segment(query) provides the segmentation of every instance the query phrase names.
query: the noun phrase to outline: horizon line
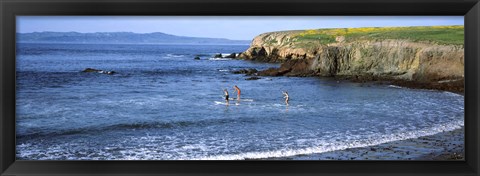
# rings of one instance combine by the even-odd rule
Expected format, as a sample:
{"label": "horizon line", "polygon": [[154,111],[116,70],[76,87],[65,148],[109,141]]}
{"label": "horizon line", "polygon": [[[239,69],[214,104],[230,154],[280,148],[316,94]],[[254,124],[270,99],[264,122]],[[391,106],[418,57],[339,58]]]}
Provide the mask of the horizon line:
{"label": "horizon line", "polygon": [[[32,32],[16,32],[16,34],[21,34],[42,33],[74,33],[85,34],[106,33],[121,33],[142,34],[150,34],[161,33],[163,34],[181,37],[204,38],[217,39],[238,40],[236,41],[248,40],[252,40],[250,39],[240,39],[220,38],[208,37],[196,36],[192,36],[176,35],[163,32],[149,32],[141,33],[143,32],[122,31],[115,31],[107,32],[109,31],[89,32],[68,31],[36,31]],[[350,29],[361,28],[372,28],[393,27],[422,27],[443,26],[465,26],[463,25],[432,25],[428,26],[422,25],[417,26],[414,25],[410,26],[373,26],[353,27],[344,27],[330,28],[332,27],[318,28],[298,29],[289,30],[269,31],[271,32],[292,31],[305,30],[326,29],[339,29],[346,28]],[[256,36],[263,34],[264,33],[261,33]],[[268,32],[263,32],[266,33],[270,33]]]}

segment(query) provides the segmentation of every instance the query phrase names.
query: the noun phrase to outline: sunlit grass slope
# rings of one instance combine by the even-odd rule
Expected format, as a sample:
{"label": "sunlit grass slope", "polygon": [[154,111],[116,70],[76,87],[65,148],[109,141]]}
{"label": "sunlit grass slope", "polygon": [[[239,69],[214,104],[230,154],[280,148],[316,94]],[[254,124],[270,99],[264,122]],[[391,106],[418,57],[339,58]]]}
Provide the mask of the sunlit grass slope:
{"label": "sunlit grass slope", "polygon": [[294,41],[302,43],[307,42],[311,42],[325,44],[334,43],[338,41],[339,37],[346,42],[355,41],[363,39],[373,40],[394,39],[403,39],[415,42],[425,42],[438,44],[455,45],[464,45],[464,26],[422,26],[420,27],[376,27],[354,28],[317,29],[306,30],[297,34]]}

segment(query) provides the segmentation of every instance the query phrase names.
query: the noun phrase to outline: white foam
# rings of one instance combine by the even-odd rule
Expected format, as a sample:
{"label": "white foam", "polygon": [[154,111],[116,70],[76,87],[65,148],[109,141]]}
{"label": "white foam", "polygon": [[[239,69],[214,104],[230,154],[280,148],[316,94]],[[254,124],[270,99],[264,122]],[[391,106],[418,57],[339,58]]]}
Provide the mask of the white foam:
{"label": "white foam", "polygon": [[392,134],[372,136],[367,138],[363,140],[359,140],[353,139],[342,142],[335,143],[331,142],[325,143],[323,145],[301,149],[283,149],[275,151],[252,152],[237,154],[221,155],[198,158],[193,160],[232,160],[255,159],[265,158],[280,157],[286,157],[290,156],[329,152],[339,150],[344,150],[350,148],[355,148],[372,146],[395,141],[418,138],[420,137],[434,135],[438,133],[460,129],[464,124],[464,120],[459,120],[457,121],[438,125],[428,129],[425,129]]}
{"label": "white foam", "polygon": [[202,144],[194,144],[190,145],[187,145],[182,147],[182,149],[187,150],[193,150],[197,149],[203,151],[207,150],[209,148],[206,145]]}
{"label": "white foam", "polygon": [[456,97],[463,97],[463,95],[451,92],[445,91],[444,92],[445,94]]}
{"label": "white foam", "polygon": [[[167,136],[152,136],[148,135],[140,138],[133,138],[130,140],[136,140],[147,141],[143,147],[120,150],[120,156],[112,154],[111,150],[115,150],[119,147],[107,147],[103,150],[96,150],[91,154],[82,151],[78,152],[81,156],[69,152],[65,152],[66,145],[76,144],[74,143],[68,143],[50,146],[48,150],[35,148],[38,143],[23,143],[17,146],[22,152],[16,155],[23,158],[36,157],[40,154],[45,154],[35,159],[42,160],[57,160],[65,157],[70,160],[165,160],[234,160],[253,159],[277,157],[284,157],[327,152],[352,148],[372,146],[395,141],[415,138],[432,135],[446,131],[451,131],[463,127],[464,121],[462,120],[453,121],[436,125],[430,128],[427,128],[390,134],[372,134],[360,136],[354,136],[348,131],[340,138],[336,138],[332,136],[323,136],[321,141],[315,141],[316,146],[298,149],[291,149],[287,148],[271,151],[265,151],[218,155],[204,156],[211,150],[216,151],[214,146],[216,139],[210,139],[214,143],[197,143],[178,146],[178,142],[184,142],[184,138],[180,138]],[[312,139],[297,139],[296,143],[310,143]],[[154,145],[159,141],[168,141],[173,142],[169,145]],[[167,149],[175,152],[161,153],[157,152]],[[176,146],[174,149],[170,147]]]}
{"label": "white foam", "polygon": [[451,80],[446,80],[438,81],[438,83],[445,83],[449,82],[458,81],[462,79],[453,79]]}
{"label": "white foam", "polygon": [[217,71],[224,72],[228,72],[229,70],[224,69],[220,69]]}
{"label": "white foam", "polygon": [[394,85],[390,85],[387,87],[394,88],[402,89],[403,87],[398,86]]}
{"label": "white foam", "polygon": [[208,60],[220,61],[224,61],[233,60],[230,58],[210,58]]}
{"label": "white foam", "polygon": [[171,54],[167,54],[166,57],[169,58],[175,58],[184,57],[185,55]]}
{"label": "white foam", "polygon": [[217,105],[226,105],[226,102],[215,101],[213,102]]}
{"label": "white foam", "polygon": [[157,95],[155,96],[141,97],[137,97],[133,99],[125,99],[117,101],[113,100],[103,100],[99,101],[99,103],[104,104],[123,104],[146,105],[152,105],[157,103],[158,102],[178,102],[183,100],[184,99],[177,98],[173,98],[161,95]]}

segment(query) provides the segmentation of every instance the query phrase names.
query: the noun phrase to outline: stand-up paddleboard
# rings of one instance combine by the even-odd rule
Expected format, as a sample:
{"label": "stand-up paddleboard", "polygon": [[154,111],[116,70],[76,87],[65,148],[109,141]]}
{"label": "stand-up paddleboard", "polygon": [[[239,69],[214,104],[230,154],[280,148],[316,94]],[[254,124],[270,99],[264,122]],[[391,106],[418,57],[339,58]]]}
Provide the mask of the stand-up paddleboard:
{"label": "stand-up paddleboard", "polygon": [[[255,100],[246,98],[241,98],[240,101],[247,102],[252,102]],[[232,100],[237,101],[237,98],[235,97],[231,98],[228,99],[231,100],[234,101]]]}
{"label": "stand-up paddleboard", "polygon": [[[215,101],[213,102],[217,105],[225,105],[227,104],[225,100],[221,101]],[[242,99],[241,97],[240,102],[253,102],[255,100],[251,99]],[[235,103],[239,102],[236,98],[229,98],[229,101],[231,101],[231,103]]]}
{"label": "stand-up paddleboard", "polygon": [[214,101],[215,105],[227,105],[227,103],[225,101],[221,102],[223,101]]}

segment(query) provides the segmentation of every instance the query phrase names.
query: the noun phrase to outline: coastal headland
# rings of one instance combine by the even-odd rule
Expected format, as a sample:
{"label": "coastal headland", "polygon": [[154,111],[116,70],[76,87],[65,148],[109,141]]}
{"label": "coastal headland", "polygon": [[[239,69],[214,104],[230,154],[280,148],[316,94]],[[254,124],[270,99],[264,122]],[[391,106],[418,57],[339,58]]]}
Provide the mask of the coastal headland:
{"label": "coastal headland", "polygon": [[247,50],[240,54],[238,58],[242,59],[262,62],[281,63],[280,68],[272,68],[258,72],[258,76],[310,76],[333,77],[340,80],[347,80],[359,82],[378,82],[413,88],[444,90],[463,94],[464,90],[464,26],[426,26],[424,27],[390,27],[346,28],[304,30],[270,32],[261,34],[255,37]]}

